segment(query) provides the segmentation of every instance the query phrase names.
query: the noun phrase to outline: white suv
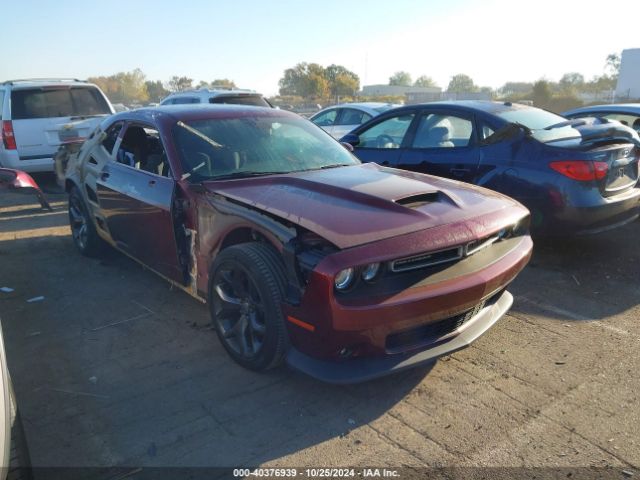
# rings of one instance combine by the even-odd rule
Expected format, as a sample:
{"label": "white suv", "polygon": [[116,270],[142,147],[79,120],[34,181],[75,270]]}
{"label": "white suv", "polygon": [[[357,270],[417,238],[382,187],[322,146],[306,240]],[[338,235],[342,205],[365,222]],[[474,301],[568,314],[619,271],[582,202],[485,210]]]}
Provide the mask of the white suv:
{"label": "white suv", "polygon": [[228,89],[220,88],[208,89],[204,88],[197,90],[192,90],[173,93],[161,101],[160,105],[193,104],[203,103],[220,104],[236,104],[267,107],[273,107],[261,94],[251,90],[239,89]]}
{"label": "white suv", "polygon": [[53,158],[61,143],[59,133],[69,127],[69,122],[74,122],[73,134],[78,137],[87,137],[103,118],[114,113],[113,107],[102,91],[95,85],[80,80],[50,79],[30,79],[0,82],[0,166],[30,172],[53,171],[54,167]]}

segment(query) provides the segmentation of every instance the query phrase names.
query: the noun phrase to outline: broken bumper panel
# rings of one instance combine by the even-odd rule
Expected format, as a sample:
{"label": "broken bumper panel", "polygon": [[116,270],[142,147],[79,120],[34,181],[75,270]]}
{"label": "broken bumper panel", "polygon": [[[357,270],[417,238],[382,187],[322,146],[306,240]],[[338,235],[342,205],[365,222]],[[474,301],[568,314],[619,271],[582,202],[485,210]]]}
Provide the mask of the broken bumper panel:
{"label": "broken bumper panel", "polygon": [[414,353],[410,352],[371,357],[362,357],[341,361],[330,361],[311,357],[292,347],[287,356],[286,361],[289,366],[324,382],[338,384],[345,384],[363,382],[407,369],[430,363],[443,356],[465,348],[486,332],[494,324],[509,310],[513,302],[513,297],[509,292],[504,291],[469,320],[463,330],[457,335],[450,339],[426,348]]}

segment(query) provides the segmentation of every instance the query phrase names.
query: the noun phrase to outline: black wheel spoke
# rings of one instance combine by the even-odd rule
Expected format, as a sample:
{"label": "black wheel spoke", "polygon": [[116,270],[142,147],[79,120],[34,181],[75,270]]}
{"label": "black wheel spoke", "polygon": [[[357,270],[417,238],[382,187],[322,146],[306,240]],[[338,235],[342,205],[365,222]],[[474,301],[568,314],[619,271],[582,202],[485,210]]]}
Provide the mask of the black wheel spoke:
{"label": "black wheel spoke", "polygon": [[240,298],[238,298],[231,294],[226,293],[222,284],[217,284],[214,289],[216,293],[220,299],[224,304],[236,306],[238,309],[241,302]]}
{"label": "black wheel spoke", "polygon": [[264,334],[266,330],[266,326],[263,322],[258,313],[254,311],[249,314],[249,324],[252,331],[260,335]]}

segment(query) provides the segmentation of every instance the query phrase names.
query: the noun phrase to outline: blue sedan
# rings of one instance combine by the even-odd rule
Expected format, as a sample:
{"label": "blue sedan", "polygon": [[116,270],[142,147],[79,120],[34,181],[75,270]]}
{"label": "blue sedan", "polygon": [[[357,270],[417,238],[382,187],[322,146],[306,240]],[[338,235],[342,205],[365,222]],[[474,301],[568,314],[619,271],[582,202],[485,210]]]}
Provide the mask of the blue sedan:
{"label": "blue sedan", "polygon": [[446,177],[483,186],[515,198],[529,208],[532,214],[532,230],[537,234],[558,235],[595,233],[622,225],[638,217],[640,206],[640,189],[635,188],[638,182],[638,164],[640,156],[640,139],[635,131],[619,123],[600,118],[570,120],[547,111],[519,104],[479,101],[458,101],[411,105],[390,110],[357,128],[341,140],[354,146],[354,153],[362,162],[375,162],[386,166]]}

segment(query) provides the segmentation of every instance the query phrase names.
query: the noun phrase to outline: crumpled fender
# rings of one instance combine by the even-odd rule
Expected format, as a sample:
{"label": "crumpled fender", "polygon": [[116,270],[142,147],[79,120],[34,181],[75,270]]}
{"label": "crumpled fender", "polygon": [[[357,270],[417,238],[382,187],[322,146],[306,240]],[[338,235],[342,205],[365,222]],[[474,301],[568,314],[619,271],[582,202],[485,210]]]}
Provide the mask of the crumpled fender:
{"label": "crumpled fender", "polygon": [[13,191],[17,193],[35,193],[43,209],[52,210],[51,207],[37,183],[30,175],[25,172],[19,170],[4,168],[0,168],[0,188],[9,191]]}

